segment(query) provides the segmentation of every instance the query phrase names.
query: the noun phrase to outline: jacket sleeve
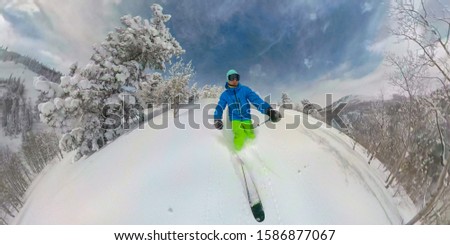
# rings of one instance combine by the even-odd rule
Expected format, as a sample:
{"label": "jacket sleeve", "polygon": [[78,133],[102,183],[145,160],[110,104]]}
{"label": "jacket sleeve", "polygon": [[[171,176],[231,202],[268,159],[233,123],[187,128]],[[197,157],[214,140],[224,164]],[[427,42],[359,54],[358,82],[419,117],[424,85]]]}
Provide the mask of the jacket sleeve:
{"label": "jacket sleeve", "polygon": [[247,88],[248,90],[247,94],[247,98],[261,113],[265,114],[267,110],[270,106],[267,102],[263,101],[254,91],[249,88]]}
{"label": "jacket sleeve", "polygon": [[216,107],[214,114],[214,119],[218,119],[221,120],[223,115],[223,112],[227,105],[227,103],[224,97],[225,97],[223,93],[220,97],[218,104]]}

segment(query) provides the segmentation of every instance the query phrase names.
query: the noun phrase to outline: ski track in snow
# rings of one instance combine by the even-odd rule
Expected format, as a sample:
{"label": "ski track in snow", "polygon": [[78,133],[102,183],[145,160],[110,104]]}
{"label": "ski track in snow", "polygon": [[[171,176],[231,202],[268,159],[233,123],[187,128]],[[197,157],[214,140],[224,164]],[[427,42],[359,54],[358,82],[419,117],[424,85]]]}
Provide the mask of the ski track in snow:
{"label": "ski track in snow", "polygon": [[[208,182],[207,180],[208,186],[206,195],[205,208],[206,212],[204,213],[203,214],[203,220],[205,220],[205,223],[209,223],[209,219],[211,211],[211,204],[212,200],[211,196],[213,192],[212,186],[213,182],[212,177],[213,175],[211,174],[207,176],[208,180]],[[213,174],[213,170],[212,165],[208,165],[209,172]]]}
{"label": "ski track in snow", "polygon": [[[380,192],[380,189],[374,186],[374,183],[382,184],[370,171],[366,171],[362,174],[361,170],[352,164],[349,159],[346,159],[336,147],[336,145],[344,148],[348,151],[353,151],[352,147],[348,144],[350,143],[345,141],[342,138],[338,137],[341,132],[336,132],[333,134],[329,131],[337,129],[321,128],[316,130],[300,130],[302,135],[305,135],[311,138],[315,141],[318,142],[330,152],[331,152],[339,159],[338,163],[345,169],[348,171],[344,172],[348,175],[354,175],[356,174],[362,186],[363,186],[375,197],[376,197],[384,211],[386,216],[390,221],[391,225],[395,223],[392,219],[392,215],[397,216],[401,215],[397,212],[394,214],[389,215],[389,208],[384,204],[391,201],[387,199],[387,196]],[[367,162],[367,159],[362,156],[356,153],[353,157],[358,157],[361,162]],[[330,139],[336,142],[334,144],[330,143]],[[367,180],[364,182],[360,181],[360,180]]]}
{"label": "ski track in snow", "polygon": [[[388,202],[391,200],[387,199],[387,196],[382,193],[375,188],[376,185],[384,185],[384,183],[380,181],[380,179],[376,177],[372,171],[367,171],[363,172],[356,168],[352,169],[357,172],[361,178],[361,179],[370,180],[365,182],[369,187],[370,191],[378,198],[381,204],[387,213],[389,209],[385,207],[384,203]],[[349,142],[345,142],[343,139],[338,137],[338,135],[332,135],[330,132],[326,131],[322,131],[329,137],[336,140],[336,141],[341,143],[341,147],[342,146],[346,147],[348,151],[353,151],[352,147],[349,144]],[[367,158],[365,158],[357,153],[356,157],[357,155],[361,161],[366,161],[367,163]],[[365,168],[370,169],[368,162]],[[401,216],[398,212],[394,215]]]}
{"label": "ski track in snow", "polygon": [[[390,221],[392,223],[396,223],[391,219],[391,215],[388,214],[389,210],[384,203],[389,201],[385,194],[381,193],[379,189],[375,187],[374,183],[380,182],[371,174],[371,171],[365,171],[364,173],[358,168],[351,164],[349,160],[344,158],[335,147],[334,149],[332,143],[326,145],[335,155],[341,159],[341,164],[345,165],[344,167],[357,174],[360,180],[367,180],[364,182],[361,181],[361,185],[366,187],[366,189],[374,195],[377,199],[385,212],[386,216]],[[348,142],[343,141],[343,139],[337,137],[337,135],[330,134],[329,130],[322,130],[319,132],[327,136],[326,138],[334,140],[341,146],[346,148],[349,152],[354,150],[348,145]],[[359,157],[361,161],[366,161],[368,160],[362,157],[363,156],[355,155]],[[395,213],[394,216],[399,216],[399,213]]]}
{"label": "ski track in snow", "polygon": [[[243,197],[240,201],[240,209],[242,214],[250,213],[251,217],[254,218],[252,213],[251,211],[249,199],[245,187],[246,184],[247,184],[248,187],[248,182],[244,183],[244,173],[241,164],[242,159],[240,160],[236,158],[241,157],[239,156],[235,156],[233,151],[230,155],[230,162],[234,172],[235,173],[237,178],[235,179],[240,182],[238,183],[241,188],[239,194]],[[244,215],[239,215],[239,219],[242,224],[250,224],[255,220],[244,219]],[[248,172],[248,166],[245,166],[245,168]],[[254,179],[250,180],[254,183]]]}
{"label": "ski track in snow", "polygon": [[[276,212],[278,224],[282,224],[282,219],[280,214],[278,201],[274,193],[273,184],[272,186],[272,181],[268,173],[269,172],[266,166],[265,161],[262,160],[254,146],[253,145],[249,147],[251,152],[256,158],[256,160],[262,168],[263,170],[263,174],[265,178],[264,184],[263,182],[264,189],[268,189],[270,194],[270,199],[266,200],[267,201],[271,200],[274,204],[274,205]],[[263,200],[263,207],[265,202]]]}
{"label": "ski track in snow", "polygon": [[[241,202],[240,207],[242,213],[244,214],[246,213],[251,210],[250,207],[248,199],[244,190],[245,189],[242,189],[242,194],[244,197]],[[234,172],[238,172],[241,171],[240,166],[238,163],[234,162],[235,161],[234,156],[231,155],[230,162],[232,162],[232,167],[234,168]],[[246,219],[245,220],[243,215],[242,214],[239,218],[243,225],[244,224],[251,224],[251,223],[253,220]],[[239,183],[240,187],[243,183]],[[238,179],[238,181],[242,181],[239,179]],[[241,176],[238,175],[236,176],[239,176],[238,178]],[[253,214],[251,214],[252,216],[253,218]],[[243,186],[241,187],[244,188]]]}

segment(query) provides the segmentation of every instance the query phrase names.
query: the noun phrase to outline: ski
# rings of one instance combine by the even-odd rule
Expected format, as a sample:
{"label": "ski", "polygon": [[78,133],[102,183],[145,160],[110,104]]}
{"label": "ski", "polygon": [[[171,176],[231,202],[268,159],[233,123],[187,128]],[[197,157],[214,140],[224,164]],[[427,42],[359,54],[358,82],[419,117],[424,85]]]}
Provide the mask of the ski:
{"label": "ski", "polygon": [[238,161],[241,172],[242,170],[243,181],[245,188],[247,196],[248,201],[253,215],[256,221],[259,222],[263,222],[265,218],[265,214],[263,206],[257,189],[253,179],[246,167],[242,159],[237,155],[236,154],[236,158]]}

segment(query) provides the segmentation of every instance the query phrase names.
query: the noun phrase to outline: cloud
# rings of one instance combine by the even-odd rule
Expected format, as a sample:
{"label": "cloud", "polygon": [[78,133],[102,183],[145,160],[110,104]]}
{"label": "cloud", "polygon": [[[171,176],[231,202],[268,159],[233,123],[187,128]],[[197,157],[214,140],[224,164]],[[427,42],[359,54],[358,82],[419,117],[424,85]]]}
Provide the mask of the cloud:
{"label": "cloud", "polygon": [[321,30],[322,30],[323,33],[325,33],[330,25],[330,22],[328,22],[324,24]]}
{"label": "cloud", "polygon": [[[85,62],[89,59],[92,52],[92,44],[101,42],[106,36],[108,32],[114,30],[114,26],[118,26],[120,16],[116,13],[117,5],[122,2],[119,0],[113,0],[91,1],[87,0],[69,1],[47,0],[14,0],[12,1],[1,1],[0,4],[3,19],[9,23],[9,28],[14,29],[13,34],[9,35],[7,43],[11,49],[27,55],[41,59],[48,65],[52,66],[64,71],[69,68],[66,65],[77,61]],[[20,41],[15,43],[13,39]]]}
{"label": "cloud", "polygon": [[313,67],[312,60],[311,60],[307,58],[305,58],[304,61],[305,66],[309,69],[311,69]]}
{"label": "cloud", "polygon": [[258,56],[261,56],[268,52],[273,46],[281,42],[285,34],[284,32],[280,34],[277,39],[274,40],[266,47],[259,53],[258,52]]}
{"label": "cloud", "polygon": [[62,58],[60,56],[56,55],[53,53],[46,50],[40,50],[39,52],[43,57],[47,57],[48,59],[52,60],[61,64],[66,64],[64,65],[68,66],[72,63],[66,61]]}
{"label": "cloud", "polygon": [[372,4],[368,2],[365,2],[361,5],[361,9],[363,14],[367,12],[371,12],[373,10],[373,6]]}
{"label": "cloud", "polygon": [[25,13],[29,15],[32,15],[36,13],[40,12],[40,11],[39,7],[35,4],[33,0],[14,0],[7,3],[4,8],[6,11],[10,11],[13,10],[13,11]]}
{"label": "cloud", "polygon": [[301,84],[294,90],[288,86],[284,86],[276,93],[281,93],[281,91],[289,91],[289,95],[293,98],[294,102],[300,102],[301,99],[308,99],[312,102],[324,106],[326,105],[326,94],[333,94],[333,102],[343,97],[351,94],[372,97],[377,97],[383,92],[386,98],[392,95],[394,92],[386,74],[390,71],[390,68],[383,65],[381,65],[371,73],[355,80],[350,73],[355,72],[347,69],[351,66],[348,64],[343,64],[339,69],[345,72],[339,77],[334,76],[327,74],[317,80],[312,84]]}
{"label": "cloud", "polygon": [[110,5],[108,4],[112,3],[116,5],[120,5],[118,4],[122,3],[122,0],[102,0],[104,6],[105,5]]}
{"label": "cloud", "polygon": [[4,45],[8,46],[17,42],[18,40],[17,36],[13,28],[12,27],[11,23],[10,23],[5,19],[3,15],[0,14],[0,34],[1,32],[0,38],[0,42],[3,46]]}
{"label": "cloud", "polygon": [[383,55],[390,52],[397,52],[404,53],[405,50],[403,48],[398,50],[399,46],[396,46],[396,48],[393,48],[396,41],[396,40],[393,36],[389,36],[385,38],[373,43],[369,43],[367,46],[367,50],[376,54]]}
{"label": "cloud", "polygon": [[253,81],[263,81],[267,79],[267,73],[263,71],[261,64],[256,64],[251,66],[248,72],[249,76],[250,77],[246,80]]}

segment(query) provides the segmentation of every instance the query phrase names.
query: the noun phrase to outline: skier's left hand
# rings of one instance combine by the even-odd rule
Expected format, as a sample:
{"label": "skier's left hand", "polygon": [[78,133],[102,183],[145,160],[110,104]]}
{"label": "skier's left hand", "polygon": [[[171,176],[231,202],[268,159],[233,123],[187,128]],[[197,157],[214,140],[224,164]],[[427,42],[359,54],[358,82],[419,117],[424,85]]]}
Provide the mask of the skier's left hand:
{"label": "skier's left hand", "polygon": [[281,120],[282,116],[280,112],[276,110],[275,110],[271,107],[269,107],[266,111],[266,116],[267,114],[270,118],[271,122],[279,122]]}

